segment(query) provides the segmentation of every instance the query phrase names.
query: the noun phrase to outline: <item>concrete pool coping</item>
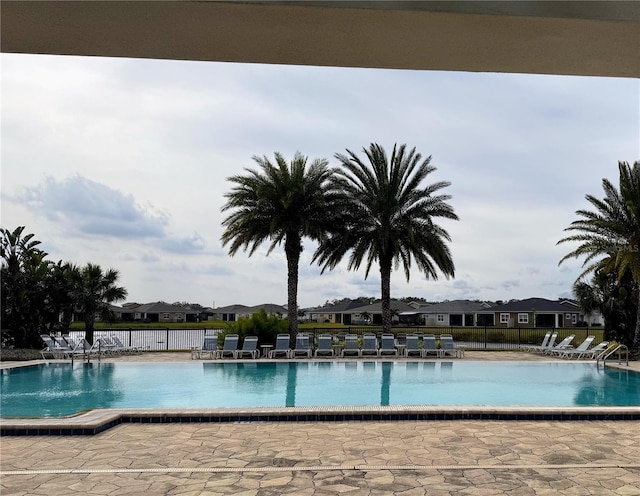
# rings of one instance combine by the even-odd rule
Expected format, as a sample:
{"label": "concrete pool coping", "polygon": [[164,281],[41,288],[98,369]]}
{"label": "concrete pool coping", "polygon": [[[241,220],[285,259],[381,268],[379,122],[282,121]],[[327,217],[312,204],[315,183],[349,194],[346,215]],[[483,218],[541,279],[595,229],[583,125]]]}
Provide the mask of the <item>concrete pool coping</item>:
{"label": "concrete pool coping", "polygon": [[[150,424],[154,423],[231,422],[321,422],[370,421],[479,420],[548,420],[569,421],[592,420],[640,420],[640,406],[618,407],[554,407],[472,406],[391,405],[385,406],[280,407],[236,408],[156,408],[96,409],[68,417],[44,418],[0,418],[0,436],[63,435],[93,435],[124,423]],[[138,360],[132,356],[128,361],[193,362],[184,358],[184,354],[167,354],[159,360]],[[47,363],[42,360],[27,362],[1,363],[0,369]],[[630,362],[629,367],[614,365],[622,369],[640,371],[640,362]],[[542,356],[540,361],[559,362]],[[103,362],[122,361],[116,357]]]}

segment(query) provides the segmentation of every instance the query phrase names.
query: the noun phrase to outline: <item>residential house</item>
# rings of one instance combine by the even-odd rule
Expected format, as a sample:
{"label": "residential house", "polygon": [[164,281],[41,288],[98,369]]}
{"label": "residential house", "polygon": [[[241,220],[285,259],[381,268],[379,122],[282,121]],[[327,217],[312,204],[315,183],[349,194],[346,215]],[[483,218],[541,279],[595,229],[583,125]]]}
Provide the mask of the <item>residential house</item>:
{"label": "residential house", "polygon": [[454,300],[433,304],[422,305],[417,309],[425,326],[494,326],[494,315],[491,303],[466,300]]}
{"label": "residential house", "polygon": [[335,305],[330,305],[309,310],[310,319],[312,322],[323,323],[341,323],[348,324],[344,320],[344,314],[346,313],[351,309],[363,306],[363,302],[359,301],[348,300]]}
{"label": "residential house", "polygon": [[165,302],[160,301],[158,302],[148,303],[144,304],[130,303],[123,305],[121,316],[123,321],[141,321],[167,323],[197,322],[198,311],[196,311],[173,305]]}
{"label": "residential house", "polygon": [[[342,312],[342,322],[347,325],[360,325],[365,324],[382,325],[382,318],[381,301],[370,305],[358,306],[354,308],[350,308]],[[418,304],[413,302],[407,303],[397,300],[391,300],[390,304],[392,312],[392,323],[399,323],[401,315],[406,316],[412,314],[417,314]]]}
{"label": "residential house", "polygon": [[581,313],[576,303],[569,300],[550,300],[542,298],[530,298],[525,300],[515,301],[493,307],[496,327],[541,327],[554,328],[573,327],[577,326],[580,321]]}
{"label": "residential house", "polygon": [[275,304],[263,304],[249,307],[241,304],[236,304],[212,309],[212,313],[209,320],[236,321],[243,317],[249,317],[263,309],[268,314],[276,315],[282,318],[287,316],[287,307]]}

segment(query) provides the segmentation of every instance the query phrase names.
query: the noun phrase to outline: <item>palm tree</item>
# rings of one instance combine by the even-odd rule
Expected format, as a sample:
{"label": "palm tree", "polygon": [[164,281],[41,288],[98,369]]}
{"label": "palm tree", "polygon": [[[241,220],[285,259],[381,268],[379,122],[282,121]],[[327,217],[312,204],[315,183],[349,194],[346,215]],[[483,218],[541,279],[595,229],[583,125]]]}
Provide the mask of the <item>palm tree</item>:
{"label": "palm tree", "polygon": [[302,237],[319,240],[332,226],[329,207],[331,195],[327,188],[332,172],[325,159],[316,159],[307,167],[307,157],[296,152],[289,166],[281,154],[276,151],[274,164],[265,156],[251,157],[259,165],[259,170],[245,169],[248,174],[233,176],[227,179],[236,185],[224,196],[228,199],[221,211],[233,211],[223,222],[225,230],[221,238],[223,246],[229,245],[229,255],[234,256],[241,248],[251,256],[264,241],[270,242],[267,255],[277,246],[283,244],[287,261],[288,320],[292,344],[298,332],[297,310],[298,270],[300,257],[303,250]]}
{"label": "palm tree", "polygon": [[603,316],[605,324],[605,340],[615,340],[632,348],[633,343],[637,310],[636,305],[632,298],[633,284],[629,271],[625,273],[622,281],[618,281],[616,274],[596,270],[589,284],[583,280],[578,280],[574,283],[573,290],[580,308],[585,314],[590,314],[597,310]]}
{"label": "palm tree", "polygon": [[69,268],[69,277],[72,283],[75,307],[83,315],[85,326],[85,338],[89,343],[93,344],[95,318],[98,316],[107,321],[111,315],[110,304],[125,299],[128,291],[123,287],[116,285],[119,275],[118,271],[114,269],[108,269],[104,272],[99,265],[89,263],[85,266],[80,268],[75,267]]}
{"label": "palm tree", "polygon": [[374,261],[378,261],[381,278],[381,299],[383,332],[389,332],[391,327],[390,290],[390,281],[393,264],[397,269],[401,262],[408,282],[413,258],[419,269],[429,278],[437,279],[439,270],[448,278],[454,276],[454,264],[446,241],[450,241],[449,234],[432,220],[437,217],[458,220],[457,216],[448,202],[450,195],[435,195],[438,191],[451,184],[447,182],[439,182],[422,187],[421,183],[436,168],[430,165],[431,156],[424,159],[414,148],[407,152],[406,145],[395,146],[389,158],[382,146],[372,143],[368,149],[363,149],[368,163],[363,162],[356,154],[346,149],[347,155],[335,154],[342,166],[332,179],[332,187],[337,192],[333,203],[343,231],[330,233],[322,240],[314,258],[323,268],[334,268],[351,249],[348,270],[357,270],[364,260],[366,264],[366,279]]}
{"label": "palm tree", "polygon": [[634,349],[640,349],[640,161],[636,161],[631,168],[627,162],[620,161],[618,165],[619,171],[619,190],[606,178],[602,180],[605,197],[601,200],[591,195],[586,195],[587,201],[594,207],[595,211],[579,210],[575,213],[582,218],[573,222],[564,230],[576,233],[559,240],[558,244],[566,242],[580,242],[579,246],[561,259],[559,264],[570,258],[586,256],[582,266],[585,270],[579,275],[578,280],[589,273],[598,271],[615,274],[619,283],[628,271],[633,282],[637,312],[633,344]]}
{"label": "palm tree", "polygon": [[43,280],[48,270],[50,262],[46,260],[47,253],[39,248],[40,242],[34,239],[34,234],[24,234],[25,226],[20,226],[12,231],[0,227],[0,303],[2,319],[3,339],[17,347],[37,347],[40,341],[38,336],[42,325],[43,308],[46,297],[43,285]]}

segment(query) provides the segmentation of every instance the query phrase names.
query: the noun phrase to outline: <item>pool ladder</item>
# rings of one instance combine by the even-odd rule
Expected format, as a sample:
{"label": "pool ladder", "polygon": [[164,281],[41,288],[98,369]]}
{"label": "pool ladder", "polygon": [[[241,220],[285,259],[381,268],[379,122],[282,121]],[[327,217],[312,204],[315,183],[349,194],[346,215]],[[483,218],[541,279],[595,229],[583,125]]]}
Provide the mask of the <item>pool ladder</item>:
{"label": "pool ladder", "polygon": [[612,355],[617,352],[618,356],[618,363],[621,364],[622,362],[621,356],[623,351],[624,351],[627,367],[629,364],[629,348],[623,344],[619,344],[614,348],[610,350],[605,350],[597,357],[596,362],[597,369],[600,365],[600,360],[604,369],[606,360]]}

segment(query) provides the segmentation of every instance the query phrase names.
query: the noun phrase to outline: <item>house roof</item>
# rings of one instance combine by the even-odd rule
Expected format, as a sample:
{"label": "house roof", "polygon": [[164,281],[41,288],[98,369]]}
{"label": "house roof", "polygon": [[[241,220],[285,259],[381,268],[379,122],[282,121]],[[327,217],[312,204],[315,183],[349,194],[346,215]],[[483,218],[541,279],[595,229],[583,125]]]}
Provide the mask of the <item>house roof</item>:
{"label": "house roof", "polygon": [[248,306],[240,304],[236,304],[218,308],[211,310],[215,313],[219,314],[223,313],[246,314],[251,314],[256,313],[262,309],[264,309],[266,313],[276,313],[287,314],[287,308],[278,304],[267,303],[253,306]]}
{"label": "house roof", "polygon": [[362,305],[362,302],[350,300],[347,302],[340,303],[336,305],[330,305],[313,309],[309,312],[314,313],[343,313],[353,308],[357,308]]}
{"label": "house roof", "polygon": [[434,304],[430,304],[420,308],[420,313],[459,313],[488,312],[492,311],[490,304],[485,302],[479,302],[467,300],[455,300]]}
{"label": "house roof", "polygon": [[287,314],[287,309],[283,306],[275,304],[267,303],[269,304],[264,304],[258,305],[251,307],[247,307],[245,311],[247,313],[254,313],[258,312],[263,309],[268,314]]}
{"label": "house roof", "polygon": [[[367,312],[371,314],[376,313],[381,313],[381,302],[377,302],[372,304],[353,308],[350,308],[348,312],[344,313],[360,313]],[[390,305],[391,309],[396,309],[399,313],[408,312],[416,313],[416,309],[412,306],[404,302],[397,300],[391,300]]]}
{"label": "house roof", "polygon": [[197,311],[187,309],[164,302],[157,302],[147,303],[136,306],[129,306],[123,309],[123,313],[174,313],[197,314]]}
{"label": "house roof", "polygon": [[550,300],[542,298],[531,298],[523,300],[507,303],[503,305],[498,305],[492,308],[493,311],[498,312],[553,312],[557,313],[572,312],[579,312],[578,308],[576,304],[567,300]]}

